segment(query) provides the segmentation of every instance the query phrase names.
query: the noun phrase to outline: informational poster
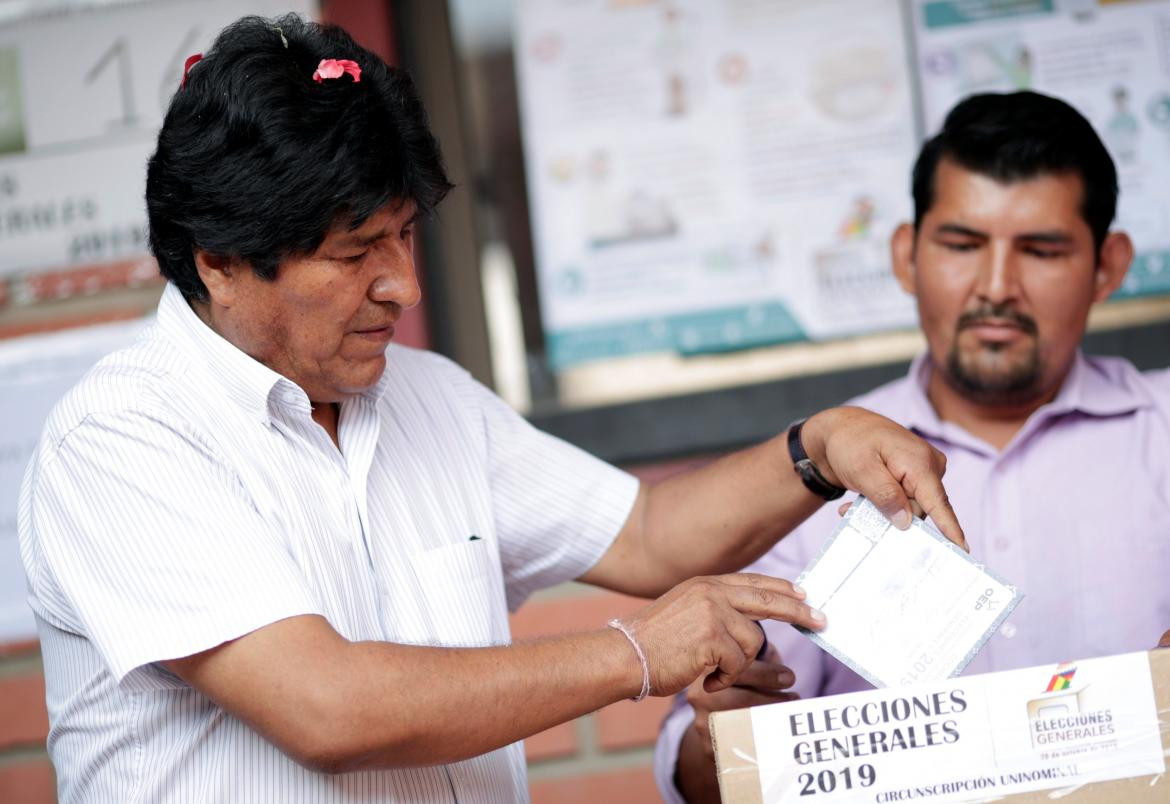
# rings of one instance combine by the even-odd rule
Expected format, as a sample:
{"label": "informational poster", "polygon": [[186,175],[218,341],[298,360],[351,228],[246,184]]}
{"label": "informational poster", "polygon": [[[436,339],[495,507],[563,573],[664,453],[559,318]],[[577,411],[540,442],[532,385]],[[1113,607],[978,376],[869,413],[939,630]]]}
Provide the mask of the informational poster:
{"label": "informational poster", "polygon": [[914,25],[927,131],[936,131],[949,108],[959,99],[974,92],[1031,89],[1065,99],[1087,117],[1101,135],[1119,170],[1120,194],[1117,226],[1131,233],[1138,253],[1119,296],[1170,292],[1170,1],[1150,0],[914,0]]}
{"label": "informational poster", "polygon": [[[0,23],[0,277],[33,275],[54,269],[110,262],[146,254],[145,169],[169,100],[179,84],[186,57],[206,49],[221,28],[248,12],[271,16],[293,11],[308,16],[317,4],[309,0],[156,0],[148,2],[58,4],[42,7],[30,3],[28,15]],[[19,304],[22,285],[14,293]]]}
{"label": "informational poster", "polygon": [[55,403],[103,356],[132,342],[145,325],[144,320],[76,329],[50,335],[29,336],[0,342],[0,419],[5,425],[0,431],[0,644],[36,638],[32,614],[27,604],[27,589],[20,559],[17,529],[17,504],[22,477],[35,449],[44,422]]}
{"label": "informational poster", "polygon": [[598,358],[653,351],[717,351],[788,340],[837,336],[914,323],[913,303],[897,287],[888,270],[887,241],[892,228],[909,214],[908,169],[918,148],[902,15],[898,0],[836,0],[827,3],[688,0],[642,2],[603,0],[517,0],[515,45],[530,201],[548,355],[555,369]]}

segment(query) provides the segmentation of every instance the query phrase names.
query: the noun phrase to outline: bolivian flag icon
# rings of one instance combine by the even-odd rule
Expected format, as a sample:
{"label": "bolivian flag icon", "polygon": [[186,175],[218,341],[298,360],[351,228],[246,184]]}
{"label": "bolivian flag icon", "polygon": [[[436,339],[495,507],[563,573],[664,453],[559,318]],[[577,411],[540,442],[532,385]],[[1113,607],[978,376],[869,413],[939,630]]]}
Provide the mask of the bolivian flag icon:
{"label": "bolivian flag icon", "polygon": [[1068,689],[1076,672],[1076,666],[1071,664],[1067,663],[1058,666],[1057,671],[1052,677],[1045,692],[1053,692]]}

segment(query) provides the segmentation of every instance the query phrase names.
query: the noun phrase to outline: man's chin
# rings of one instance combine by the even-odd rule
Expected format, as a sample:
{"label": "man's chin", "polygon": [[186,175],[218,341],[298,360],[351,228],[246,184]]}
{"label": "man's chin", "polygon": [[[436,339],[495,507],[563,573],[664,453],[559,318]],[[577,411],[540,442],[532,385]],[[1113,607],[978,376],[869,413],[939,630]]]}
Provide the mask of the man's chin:
{"label": "man's chin", "polygon": [[336,385],[344,396],[353,396],[362,394],[375,387],[384,375],[387,365],[384,355],[375,361],[370,361],[371,365],[363,365],[360,370],[356,370],[351,372]]}
{"label": "man's chin", "polygon": [[1041,396],[1043,392],[1038,362],[1033,355],[1023,357],[986,352],[972,357],[952,355],[945,374],[949,384],[962,395],[982,404],[999,405],[1016,405],[1028,402]]}

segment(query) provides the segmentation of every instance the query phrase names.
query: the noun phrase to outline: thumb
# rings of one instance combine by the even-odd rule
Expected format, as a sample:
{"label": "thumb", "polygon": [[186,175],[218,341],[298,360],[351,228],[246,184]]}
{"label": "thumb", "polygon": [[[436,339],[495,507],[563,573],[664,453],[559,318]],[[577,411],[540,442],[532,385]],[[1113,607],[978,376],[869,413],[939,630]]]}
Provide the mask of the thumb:
{"label": "thumb", "polygon": [[907,530],[912,523],[911,503],[901,486],[891,476],[888,481],[880,483],[868,491],[862,489],[863,493],[878,510],[899,530]]}

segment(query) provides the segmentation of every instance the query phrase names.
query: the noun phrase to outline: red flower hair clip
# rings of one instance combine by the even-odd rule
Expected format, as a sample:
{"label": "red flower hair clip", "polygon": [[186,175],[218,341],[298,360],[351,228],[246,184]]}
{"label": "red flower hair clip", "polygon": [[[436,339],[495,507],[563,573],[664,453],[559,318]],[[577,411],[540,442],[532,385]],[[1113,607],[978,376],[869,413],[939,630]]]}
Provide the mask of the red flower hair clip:
{"label": "red flower hair clip", "polygon": [[333,59],[322,59],[313,75],[313,80],[321,84],[326,79],[336,79],[347,73],[352,76],[354,84],[361,81],[361,68],[355,61],[344,59],[339,60]]}
{"label": "red flower hair clip", "polygon": [[203,57],[203,53],[197,53],[190,56],[185,60],[182,78],[180,88],[185,88],[188,78],[189,71],[193,65],[200,61]]}

